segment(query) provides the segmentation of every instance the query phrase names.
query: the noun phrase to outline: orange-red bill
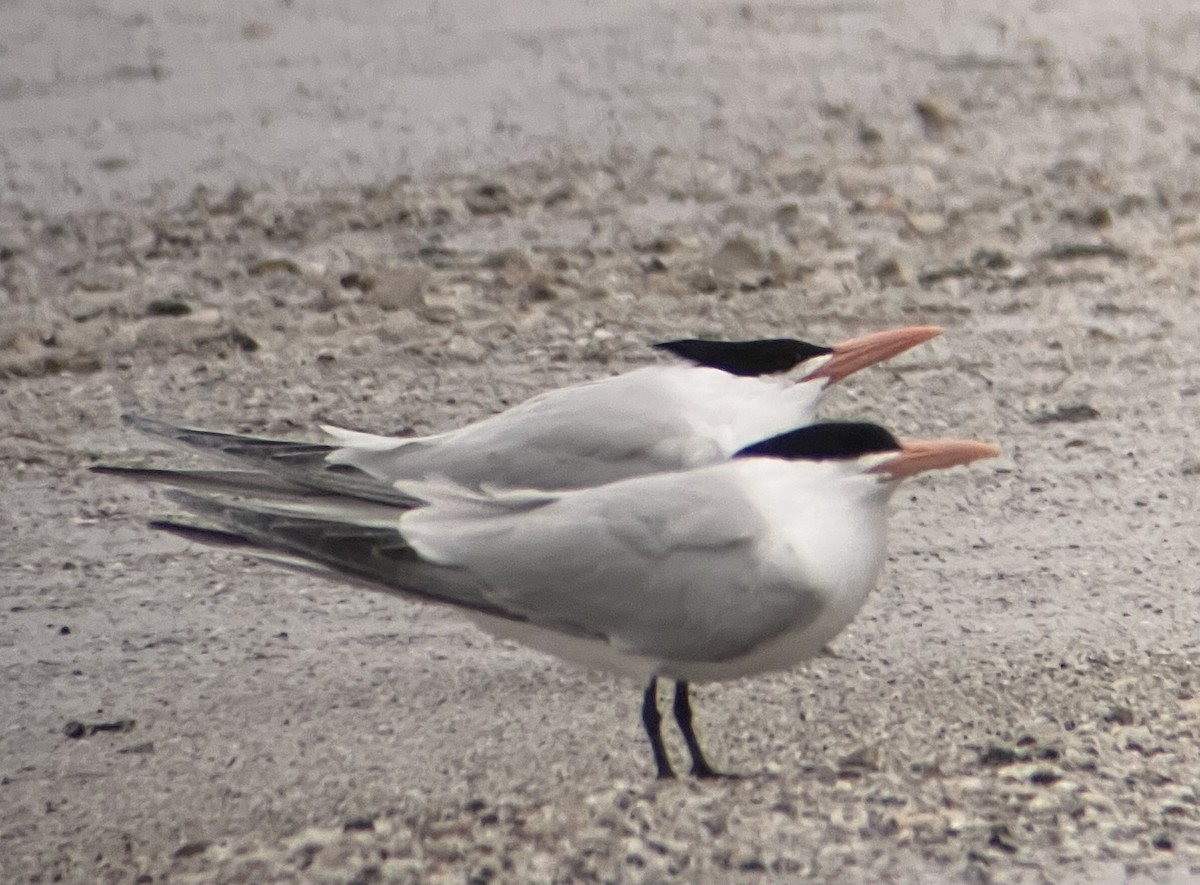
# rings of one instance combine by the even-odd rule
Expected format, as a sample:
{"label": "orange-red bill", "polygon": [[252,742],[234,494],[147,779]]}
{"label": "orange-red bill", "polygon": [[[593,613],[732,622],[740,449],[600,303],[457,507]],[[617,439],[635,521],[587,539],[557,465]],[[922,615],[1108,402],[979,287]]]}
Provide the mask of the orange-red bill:
{"label": "orange-red bill", "polygon": [[913,326],[883,331],[861,336],[833,345],[831,357],[803,380],[827,378],[832,382],[838,381],[862,369],[891,358],[941,334],[942,328],[935,326]]}
{"label": "orange-red bill", "polygon": [[923,472],[966,464],[978,460],[996,457],[1001,453],[996,445],[971,440],[939,439],[935,440],[901,440],[899,454],[874,468],[874,472],[886,473],[897,479],[908,477]]}

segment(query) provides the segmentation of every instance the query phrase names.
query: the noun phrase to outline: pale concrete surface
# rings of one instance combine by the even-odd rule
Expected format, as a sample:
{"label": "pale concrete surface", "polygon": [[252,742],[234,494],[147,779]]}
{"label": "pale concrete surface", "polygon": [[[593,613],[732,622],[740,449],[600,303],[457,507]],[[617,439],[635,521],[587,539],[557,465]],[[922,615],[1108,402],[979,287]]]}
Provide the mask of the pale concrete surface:
{"label": "pale concrete surface", "polygon": [[[49,210],[98,205],[154,193],[176,201],[197,184],[304,191],[316,186],[353,186],[403,175],[495,166],[521,160],[596,160],[627,148],[640,156],[661,148],[746,160],[776,149],[819,149],[821,106],[848,106],[876,123],[907,120],[914,95],[964,91],[983,104],[1004,98],[991,92],[1027,64],[1043,64],[1046,85],[1086,98],[1100,76],[1120,75],[1134,89],[1154,70],[1186,77],[1196,50],[1196,6],[1186,0],[1147,3],[1021,0],[1003,5],[975,0],[932,2],[763,3],[609,0],[528,0],[499,4],[462,0],[409,2],[281,0],[212,3],[51,0],[5,0],[0,41],[0,149],[9,197]],[[1030,121],[1051,149],[1063,135],[1031,94]],[[1139,139],[1138,120],[1112,119],[1114,140]]]}
{"label": "pale concrete surface", "polygon": [[[1195,881],[1200,864],[1197,553],[1200,217],[1200,16],[1192,3],[1072,3],[352,4],[3,4],[0,8],[0,429],[5,488],[0,534],[0,879],[38,882]],[[118,426],[126,407],[232,429],[305,436],[319,420],[396,433],[452,426],[556,385],[642,364],[646,342],[683,334],[840,336],[909,321],[942,323],[947,336],[838,390],[827,413],[879,419],[905,435],[951,433],[999,441],[1005,460],[916,483],[898,499],[886,580],[828,657],[792,673],[700,690],[697,716],[716,760],[752,775],[741,782],[654,784],[636,718],[640,690],[491,641],[448,614],[271,570],[148,532],[142,521],[169,506],[158,496],[85,473],[94,460],[165,452]],[[65,723],[128,719],[133,730],[70,739]]]}

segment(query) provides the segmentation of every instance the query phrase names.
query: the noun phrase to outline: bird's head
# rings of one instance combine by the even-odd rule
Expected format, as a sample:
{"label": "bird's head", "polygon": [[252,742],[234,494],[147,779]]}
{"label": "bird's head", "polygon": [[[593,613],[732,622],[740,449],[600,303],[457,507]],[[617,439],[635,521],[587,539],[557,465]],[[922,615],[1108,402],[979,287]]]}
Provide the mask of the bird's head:
{"label": "bird's head", "polygon": [[796,429],[748,446],[736,453],[735,458],[761,457],[810,462],[837,461],[854,463],[865,473],[878,475],[881,479],[898,480],[923,472],[951,467],[998,456],[999,450],[995,445],[969,440],[947,439],[898,439],[885,429],[875,424],[860,422],[823,422]]}
{"label": "bird's head", "polygon": [[653,346],[700,366],[712,368],[743,377],[754,377],[795,372],[799,382],[821,379],[834,383],[862,369],[891,358],[942,333],[937,326],[912,326],[878,332],[849,339],[830,346],[824,346],[789,338],[725,341],[686,339],[658,343]]}

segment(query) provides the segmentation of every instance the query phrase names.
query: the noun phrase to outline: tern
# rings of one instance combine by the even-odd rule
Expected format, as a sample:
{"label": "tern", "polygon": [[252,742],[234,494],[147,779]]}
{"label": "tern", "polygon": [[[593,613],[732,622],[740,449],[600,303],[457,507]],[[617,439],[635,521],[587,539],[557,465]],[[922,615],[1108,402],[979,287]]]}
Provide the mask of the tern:
{"label": "tern", "polygon": [[241,484],[241,495],[170,492],[172,499],[201,518],[197,521],[159,520],[150,524],[188,538],[268,558],[290,567],[459,610],[487,631],[576,663],[629,676],[645,685],[641,715],[659,778],[675,776],[663,741],[657,695],[659,679],[675,681],[674,715],[691,757],[692,775],[718,777],[695,736],[689,684],[734,679],[789,668],[815,655],[852,620],[878,580],[885,561],[887,502],[905,477],[998,455],[994,445],[964,440],[899,440],[878,425],[826,422],[798,428],[742,448],[724,463],[625,479],[589,488],[551,491],[467,487],[439,478],[401,484],[400,490],[424,503],[415,509],[387,504],[382,495],[288,496],[268,478]]}
{"label": "tern", "polygon": [[[497,487],[555,490],[585,488],[631,477],[722,462],[751,443],[812,422],[823,393],[832,384],[864,368],[897,355],[942,333],[937,326],[912,326],[863,335],[827,347],[793,339],[737,341],[677,340],[654,345],[687,361],[691,365],[654,365],[595,381],[548,391],[509,409],[456,430],[423,437],[389,437],[324,426],[333,443],[292,442],[188,428],[134,416],[124,419],[140,430],[272,475],[272,482],[323,492],[373,495],[384,504],[402,504],[404,496],[392,484],[438,476],[468,488]],[[221,472],[197,471],[176,475],[175,482],[201,489],[249,479]],[[155,470],[109,468],[137,478],[160,479]]]}

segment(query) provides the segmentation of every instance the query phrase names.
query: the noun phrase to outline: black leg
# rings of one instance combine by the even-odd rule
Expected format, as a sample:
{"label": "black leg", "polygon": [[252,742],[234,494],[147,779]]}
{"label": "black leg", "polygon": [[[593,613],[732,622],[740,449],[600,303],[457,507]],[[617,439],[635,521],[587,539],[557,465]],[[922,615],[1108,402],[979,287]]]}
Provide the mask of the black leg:
{"label": "black leg", "polygon": [[658,708],[657,691],[657,678],[652,676],[645,691],[642,712],[642,720],[651,745],[657,770],[657,777],[661,779],[674,778],[675,774],[671,766],[663,741],[661,733],[661,715]]}
{"label": "black leg", "polygon": [[691,775],[702,778],[712,778],[725,776],[712,768],[705,757],[694,730],[693,721],[693,714],[690,702],[688,681],[678,679],[675,684],[674,708],[674,716],[683,736],[692,759]]}

